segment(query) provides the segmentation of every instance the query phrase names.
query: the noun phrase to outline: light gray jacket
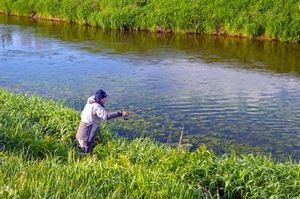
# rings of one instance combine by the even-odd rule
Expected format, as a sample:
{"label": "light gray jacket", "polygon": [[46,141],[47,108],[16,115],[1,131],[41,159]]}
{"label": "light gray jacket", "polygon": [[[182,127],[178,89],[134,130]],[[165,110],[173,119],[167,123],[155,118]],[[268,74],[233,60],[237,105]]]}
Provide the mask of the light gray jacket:
{"label": "light gray jacket", "polygon": [[76,136],[77,139],[87,142],[94,142],[96,136],[96,132],[98,131],[101,119],[102,120],[108,120],[123,115],[119,112],[111,112],[113,113],[106,112],[105,108],[96,102],[94,95],[87,100],[87,103],[81,113],[81,120]]}
{"label": "light gray jacket", "polygon": [[92,97],[88,98],[87,103],[81,113],[81,121],[85,123],[90,125],[90,124],[98,126],[101,120],[108,120],[113,118],[120,117],[122,114],[119,112],[107,112],[104,107],[97,103],[96,104],[95,97],[96,96],[90,96]]}

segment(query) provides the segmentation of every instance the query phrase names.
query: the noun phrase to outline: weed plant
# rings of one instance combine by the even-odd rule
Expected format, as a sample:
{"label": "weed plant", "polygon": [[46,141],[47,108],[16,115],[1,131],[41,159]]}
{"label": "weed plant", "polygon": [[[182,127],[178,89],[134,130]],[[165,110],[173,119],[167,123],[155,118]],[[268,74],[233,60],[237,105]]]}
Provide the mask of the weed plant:
{"label": "weed plant", "polygon": [[107,29],[138,30],[148,30],[160,32],[204,33],[222,35],[230,35],[255,38],[259,37],[273,39],[278,39],[284,41],[300,41],[300,5],[299,1],[291,0],[228,0],[194,0],[190,1],[184,0],[169,0],[165,1],[155,0],[63,0],[7,0],[0,2],[0,12],[17,15],[26,16],[32,16],[50,19],[57,19],[75,22],[82,24],[86,24]]}
{"label": "weed plant", "polygon": [[102,137],[97,138],[98,142],[92,155],[81,155],[78,151],[75,144],[75,134],[79,119],[79,113],[72,109],[65,107],[62,102],[48,101],[39,97],[26,94],[16,94],[0,88],[0,198],[7,198],[221,198],[300,198],[300,164],[293,161],[275,162],[269,157],[249,155],[238,156],[231,154],[216,156],[204,146],[199,147],[196,151],[189,152],[180,146],[174,149],[146,138],[142,138],[129,141],[113,136],[103,125],[101,131]]}

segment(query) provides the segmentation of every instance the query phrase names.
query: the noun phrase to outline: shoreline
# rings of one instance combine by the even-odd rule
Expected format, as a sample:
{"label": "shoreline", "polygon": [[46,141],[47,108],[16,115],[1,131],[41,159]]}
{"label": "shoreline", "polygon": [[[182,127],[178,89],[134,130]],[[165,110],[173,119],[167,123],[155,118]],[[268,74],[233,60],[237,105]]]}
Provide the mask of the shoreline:
{"label": "shoreline", "polygon": [[[157,27],[156,30],[152,31],[151,29],[139,29],[141,28],[135,29],[130,28],[128,29],[120,29],[106,28],[108,30],[114,30],[127,31],[132,32],[130,31],[141,32],[151,32],[159,34],[175,34],[196,35],[207,35],[215,37],[236,38],[246,39],[250,39],[260,41],[269,41],[287,43],[293,43],[300,44],[300,40],[296,41],[283,41],[277,38],[273,38],[262,35],[255,37],[246,36],[245,34],[241,33],[233,33],[225,31],[224,32],[220,31],[216,31],[212,33],[198,32],[194,32],[183,30],[182,30],[178,32],[174,31],[171,29],[166,29],[161,27]],[[11,17],[15,17],[26,18],[35,21],[49,21],[53,23],[64,23],[73,24],[71,23],[81,26],[88,26],[105,30],[105,28],[97,27],[99,26],[94,26],[88,23],[82,24],[79,23],[75,21],[68,21],[61,18],[55,17],[51,18],[39,16],[39,15],[35,13],[28,16],[13,14],[8,14],[4,12],[0,11],[0,15],[3,15]]]}
{"label": "shoreline", "polygon": [[[183,198],[228,198],[275,198],[279,196],[287,196],[297,199],[300,193],[299,187],[300,183],[300,162],[289,159],[282,162],[276,162],[269,156],[257,156],[251,153],[238,156],[233,152],[219,156],[208,150],[205,145],[200,146],[196,151],[190,152],[180,145],[176,148],[161,145],[150,138],[140,138],[130,141],[113,135],[109,129],[104,129],[102,140],[97,137],[97,144],[93,154],[81,154],[74,143],[76,130],[78,126],[80,112],[71,109],[58,102],[44,100],[40,97],[24,93],[20,94],[15,94],[0,87],[0,101],[5,101],[0,112],[0,117],[3,124],[0,127],[0,175],[3,176],[0,186],[2,189],[0,193],[1,198],[63,198],[142,198]],[[6,114],[12,112],[16,114]]]}

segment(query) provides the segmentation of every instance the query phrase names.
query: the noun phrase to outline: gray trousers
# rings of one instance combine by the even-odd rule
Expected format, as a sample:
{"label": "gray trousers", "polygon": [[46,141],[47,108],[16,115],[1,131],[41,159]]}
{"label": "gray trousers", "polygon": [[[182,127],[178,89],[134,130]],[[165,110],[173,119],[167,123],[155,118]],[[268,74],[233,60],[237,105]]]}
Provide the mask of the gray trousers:
{"label": "gray trousers", "polygon": [[77,131],[76,138],[78,139],[79,145],[81,149],[84,153],[91,153],[93,149],[96,135],[99,130],[99,126],[94,124],[88,124],[81,121],[79,127]]}

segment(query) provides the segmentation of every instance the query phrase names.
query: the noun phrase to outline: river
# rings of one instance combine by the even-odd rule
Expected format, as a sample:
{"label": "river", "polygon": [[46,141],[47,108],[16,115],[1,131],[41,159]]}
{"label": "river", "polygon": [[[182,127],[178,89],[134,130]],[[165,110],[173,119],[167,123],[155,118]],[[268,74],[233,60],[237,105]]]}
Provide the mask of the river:
{"label": "river", "polygon": [[269,154],[276,159],[288,158],[300,160],[300,44],[236,38],[215,37],[205,35],[163,34],[144,32],[105,31],[89,27],[74,24],[45,21],[34,21],[26,18],[8,17],[0,14],[0,86],[17,92],[27,92],[55,100],[64,100],[67,105],[81,111],[87,98],[100,87],[108,93],[109,101],[107,107],[108,111],[125,110],[133,112],[129,120],[114,120],[107,123],[108,127],[130,139],[142,136],[149,136],[174,147],[178,144],[181,133],[183,133],[183,145],[192,151],[204,143],[218,154],[234,151],[238,153],[258,153]]}

